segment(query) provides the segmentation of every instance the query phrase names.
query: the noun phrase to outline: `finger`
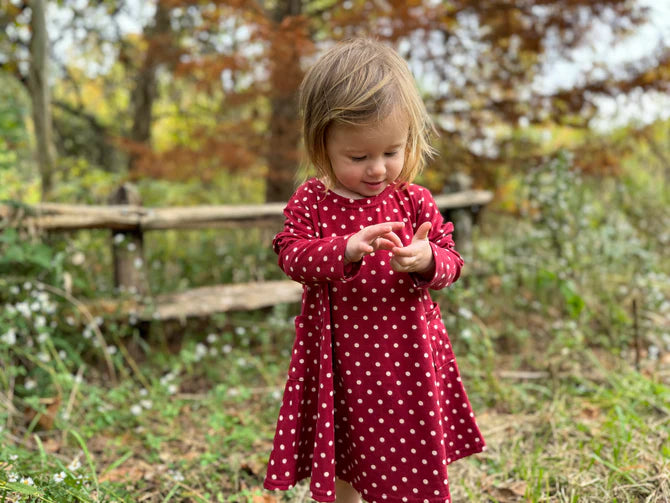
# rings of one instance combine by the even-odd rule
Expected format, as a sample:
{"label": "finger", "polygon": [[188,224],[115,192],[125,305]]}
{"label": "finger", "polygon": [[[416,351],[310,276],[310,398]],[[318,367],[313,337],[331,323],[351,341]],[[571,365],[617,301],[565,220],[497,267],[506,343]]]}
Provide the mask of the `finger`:
{"label": "finger", "polygon": [[390,222],[384,223],[376,224],[366,227],[362,230],[362,234],[363,238],[369,242],[375,238],[402,228],[405,224],[402,222]]}
{"label": "finger", "polygon": [[402,247],[404,246],[398,235],[393,232],[390,232],[380,237],[385,239],[388,241],[390,241],[395,245],[393,246]]}
{"label": "finger", "polygon": [[410,265],[403,263],[398,261],[392,260],[390,264],[392,269],[397,272],[408,272],[410,269]]}
{"label": "finger", "polygon": [[428,234],[430,230],[432,225],[431,222],[426,221],[428,222],[423,222],[417,230],[414,236],[413,241],[416,240],[425,240],[428,238]]}
{"label": "finger", "polygon": [[402,247],[402,242],[398,237],[393,234],[394,237],[383,236],[377,239],[375,248],[382,250],[386,250],[390,251],[396,248]]}
{"label": "finger", "polygon": [[405,247],[396,247],[391,250],[395,258],[396,257],[411,257],[416,255],[418,251],[416,246],[409,245]]}
{"label": "finger", "polygon": [[380,249],[390,251],[395,248],[397,247],[397,243],[388,239],[384,238],[379,238],[376,244],[377,249]]}

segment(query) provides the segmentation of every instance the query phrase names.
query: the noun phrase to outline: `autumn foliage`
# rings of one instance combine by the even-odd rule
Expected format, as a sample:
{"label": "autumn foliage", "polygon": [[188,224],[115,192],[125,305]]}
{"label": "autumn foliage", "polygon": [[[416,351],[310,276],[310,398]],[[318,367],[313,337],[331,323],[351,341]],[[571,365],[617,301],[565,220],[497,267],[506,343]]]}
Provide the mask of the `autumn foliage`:
{"label": "autumn foliage", "polygon": [[[493,187],[512,169],[534,164],[548,152],[523,129],[573,128],[588,131],[600,98],[640,92],[669,90],[670,52],[662,45],[641,61],[612,69],[598,60],[575,81],[562,85],[561,75],[549,75],[555,86],[539,85],[553,63],[597,42],[595,38],[606,26],[614,40],[625,38],[647,19],[648,11],[631,0],[578,0],[526,1],[458,0],[447,2],[349,0],[345,2],[296,0],[260,1],[235,1],[159,0],[139,33],[124,34],[117,18],[125,3],[111,0],[102,3],[118,36],[111,41],[117,49],[114,70],[96,77],[103,90],[119,85],[119,73],[127,91],[126,106],[117,106],[103,118],[85,103],[69,101],[59,108],[106,123],[102,134],[127,156],[129,178],[148,176],[171,179],[201,178],[208,181],[222,169],[265,178],[267,200],[284,200],[292,190],[295,176],[302,161],[295,93],[306,68],[321,50],[335,41],[352,36],[372,36],[393,45],[410,64],[441,134],[437,145],[442,154],[430,169],[432,189],[440,190],[450,172],[468,172],[480,186]],[[579,146],[578,166],[593,174],[615,173],[625,147],[595,143]],[[2,22],[20,24],[26,2],[3,2]],[[10,56],[3,66],[21,77],[19,49],[10,38],[0,48]],[[86,8],[76,11],[73,23],[85,24]],[[81,87],[83,77],[70,73],[72,90]],[[110,41],[95,35],[92,52]]]}

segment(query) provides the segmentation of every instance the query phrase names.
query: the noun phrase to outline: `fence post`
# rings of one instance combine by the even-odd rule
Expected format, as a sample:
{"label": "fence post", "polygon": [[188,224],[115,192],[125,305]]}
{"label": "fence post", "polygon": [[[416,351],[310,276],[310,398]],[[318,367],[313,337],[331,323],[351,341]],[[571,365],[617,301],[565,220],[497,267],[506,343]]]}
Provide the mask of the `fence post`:
{"label": "fence post", "polygon": [[[446,218],[452,222],[454,226],[454,231],[453,235],[457,250],[466,260],[473,259],[473,245],[472,232],[474,216],[472,208],[456,208],[447,210]],[[445,188],[447,193],[454,193],[464,191],[471,190],[472,186],[472,178],[467,174],[460,172],[456,172],[451,175],[448,180]]]}
{"label": "fence post", "polygon": [[[143,233],[141,229],[132,230],[112,231],[112,251],[114,275],[114,285],[119,290],[142,296],[148,295],[150,291],[144,260],[143,247]],[[110,205],[134,205],[141,206],[142,202],[137,188],[129,183],[124,183],[112,193],[108,200]]]}

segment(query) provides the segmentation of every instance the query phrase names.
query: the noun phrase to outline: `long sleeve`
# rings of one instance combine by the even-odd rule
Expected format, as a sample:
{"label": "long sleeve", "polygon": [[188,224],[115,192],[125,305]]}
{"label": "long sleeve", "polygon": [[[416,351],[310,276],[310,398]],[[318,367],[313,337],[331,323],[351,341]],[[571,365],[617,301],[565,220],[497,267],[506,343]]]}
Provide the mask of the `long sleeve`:
{"label": "long sleeve", "polygon": [[345,265],[344,256],[347,242],[351,234],[321,238],[314,222],[319,220],[312,214],[318,212],[317,199],[318,194],[307,184],[303,184],[290,199],[284,211],[285,220],[283,230],[274,237],[273,248],[278,255],[278,262],[280,267],[291,279],[304,284],[337,281],[345,281],[354,277],[360,269],[360,262]]}
{"label": "long sleeve", "polygon": [[446,287],[458,280],[464,262],[461,256],[455,249],[455,244],[452,237],[454,227],[451,222],[445,222],[436,203],[428,190],[419,186],[412,186],[417,201],[416,220],[413,224],[415,232],[424,221],[431,221],[431,227],[428,237],[435,262],[434,274],[429,280],[416,274],[411,275],[417,287],[427,288],[438,290]]}

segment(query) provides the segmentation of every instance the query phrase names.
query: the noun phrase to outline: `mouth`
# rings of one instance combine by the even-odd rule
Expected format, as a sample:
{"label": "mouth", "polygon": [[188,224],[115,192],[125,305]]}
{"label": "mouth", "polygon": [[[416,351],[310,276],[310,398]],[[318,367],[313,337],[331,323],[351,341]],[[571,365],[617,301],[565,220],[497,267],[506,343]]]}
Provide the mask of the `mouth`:
{"label": "mouth", "polygon": [[381,186],[384,182],[384,180],[376,182],[364,182],[366,185],[372,188],[376,188]]}

